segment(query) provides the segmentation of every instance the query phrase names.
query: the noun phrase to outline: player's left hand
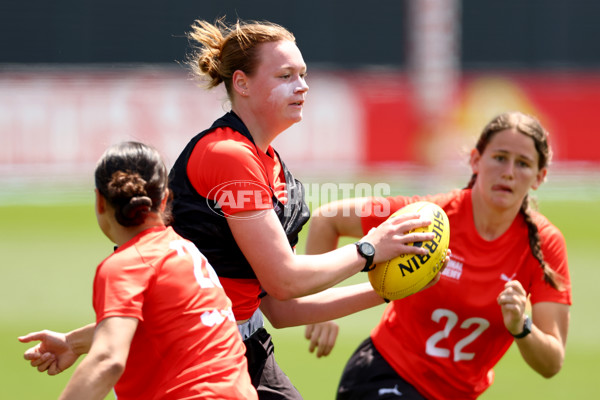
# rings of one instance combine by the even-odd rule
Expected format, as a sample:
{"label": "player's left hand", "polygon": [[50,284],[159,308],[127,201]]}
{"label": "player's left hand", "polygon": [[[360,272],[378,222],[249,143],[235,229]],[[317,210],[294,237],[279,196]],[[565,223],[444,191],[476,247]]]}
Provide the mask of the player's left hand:
{"label": "player's left hand", "polygon": [[504,323],[507,330],[512,334],[519,334],[522,330],[525,317],[525,312],[527,301],[527,296],[523,287],[519,281],[515,280],[511,280],[505,284],[504,290],[497,296],[497,301],[501,308]]}
{"label": "player's left hand", "polygon": [[335,344],[339,330],[338,324],[333,321],[328,321],[323,323],[306,325],[305,334],[306,339],[310,340],[309,352],[314,352],[315,348],[317,349],[316,356],[318,358],[329,355]]}

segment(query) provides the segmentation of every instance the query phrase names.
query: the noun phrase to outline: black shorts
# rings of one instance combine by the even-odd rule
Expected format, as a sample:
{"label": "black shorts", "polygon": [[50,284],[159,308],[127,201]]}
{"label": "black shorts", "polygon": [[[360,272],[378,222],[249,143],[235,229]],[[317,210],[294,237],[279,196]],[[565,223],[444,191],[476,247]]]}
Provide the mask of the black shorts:
{"label": "black shorts", "polygon": [[427,400],[412,385],[407,382],[394,370],[377,350],[369,336],[357,349],[346,364],[338,388],[336,400],[363,400],[374,399],[381,400],[386,399],[409,400]]}
{"label": "black shorts", "polygon": [[253,386],[257,389],[259,400],[302,400],[301,395],[278,365],[274,357],[274,346],[269,333],[264,328],[260,328],[246,340],[243,342],[246,346],[246,356],[248,363],[249,372]]}

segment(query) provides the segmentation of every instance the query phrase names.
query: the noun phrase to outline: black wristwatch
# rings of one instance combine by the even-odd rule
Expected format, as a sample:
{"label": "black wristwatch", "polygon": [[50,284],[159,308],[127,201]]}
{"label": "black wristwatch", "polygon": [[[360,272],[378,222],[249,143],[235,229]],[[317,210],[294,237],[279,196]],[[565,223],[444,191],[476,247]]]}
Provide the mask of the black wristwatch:
{"label": "black wristwatch", "polygon": [[523,330],[520,334],[513,335],[513,337],[518,339],[523,338],[528,335],[531,331],[532,327],[532,323],[531,319],[527,316],[526,315],[523,326]]}
{"label": "black wristwatch", "polygon": [[374,246],[370,243],[365,241],[354,242],[356,246],[358,252],[362,257],[366,259],[366,263],[365,266],[362,270],[362,272],[367,272],[374,268],[373,262],[375,254],[375,250]]}

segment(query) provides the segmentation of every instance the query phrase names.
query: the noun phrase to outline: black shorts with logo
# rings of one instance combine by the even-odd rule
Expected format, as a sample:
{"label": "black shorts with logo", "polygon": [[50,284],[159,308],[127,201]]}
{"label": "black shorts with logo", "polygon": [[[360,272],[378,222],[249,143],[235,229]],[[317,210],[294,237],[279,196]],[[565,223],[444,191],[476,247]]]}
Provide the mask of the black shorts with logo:
{"label": "black shorts with logo", "polygon": [[259,328],[254,334],[244,341],[249,372],[253,386],[257,389],[259,400],[302,400],[302,397],[286,375],[281,369],[275,360],[274,355],[274,346],[271,339],[271,335],[263,328]]}
{"label": "black shorts with logo", "polygon": [[344,370],[338,388],[336,400],[367,400],[371,399],[426,400],[414,387],[403,379],[389,364],[377,350],[370,337],[360,344],[347,363]]}

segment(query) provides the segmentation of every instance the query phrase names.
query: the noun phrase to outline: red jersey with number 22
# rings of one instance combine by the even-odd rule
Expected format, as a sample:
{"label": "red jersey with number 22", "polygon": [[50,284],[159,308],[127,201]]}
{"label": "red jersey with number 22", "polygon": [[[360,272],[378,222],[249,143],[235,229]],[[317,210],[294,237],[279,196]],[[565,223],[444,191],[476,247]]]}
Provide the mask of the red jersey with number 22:
{"label": "red jersey with number 22", "polygon": [[[504,327],[501,310],[496,300],[508,280],[518,279],[530,296],[531,303],[552,302],[571,304],[571,294],[565,242],[561,232],[539,213],[531,214],[539,229],[544,258],[551,268],[563,277],[566,290],[560,292],[544,282],[542,268],[532,254],[529,244],[527,226],[521,213],[503,235],[492,241],[486,241],[477,233],[472,216],[471,190],[467,189],[433,196],[417,197],[395,197],[370,201],[363,211],[362,224],[365,233],[385,220],[392,213],[409,203],[421,200],[430,201],[442,207],[449,217],[451,258],[438,283],[431,288],[399,300],[393,301],[386,308],[380,322],[371,333],[374,345],[394,369],[428,399],[475,399],[492,383],[494,366],[513,343],[513,338]],[[389,201],[390,213],[382,217],[380,211],[385,208],[385,201]]]}
{"label": "red jersey with number 22", "polygon": [[231,302],[226,296],[213,269],[194,245],[175,233],[172,229],[161,226],[146,230],[121,246],[98,266],[94,283],[94,306],[97,316],[97,323],[108,317],[130,317],[138,319],[139,323],[132,341],[125,371],[114,388],[119,400],[136,399],[258,399],[248,374],[245,349],[231,310]]}

